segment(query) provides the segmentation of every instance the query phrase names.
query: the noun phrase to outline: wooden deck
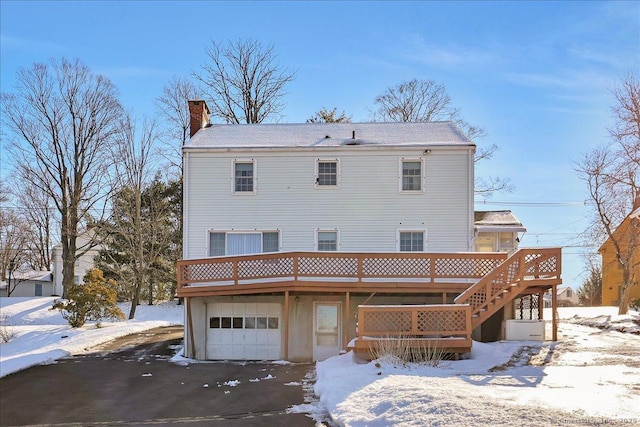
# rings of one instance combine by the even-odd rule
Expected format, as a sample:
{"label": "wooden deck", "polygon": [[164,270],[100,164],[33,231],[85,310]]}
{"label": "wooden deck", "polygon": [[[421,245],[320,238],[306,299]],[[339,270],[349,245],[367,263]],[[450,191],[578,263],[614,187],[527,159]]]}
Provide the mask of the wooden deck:
{"label": "wooden deck", "polygon": [[507,253],[359,253],[334,252],[281,252],[276,253],[210,258],[178,261],[178,297],[250,294],[289,291],[334,292],[338,291],[396,293],[449,292],[459,294],[493,270],[507,258]]}
{"label": "wooden deck", "polygon": [[[357,351],[369,351],[371,344],[384,339],[410,339],[416,347],[424,346],[424,340],[450,353],[464,353],[471,350],[471,332],[500,309],[520,295],[537,293],[541,299],[544,292],[551,288],[554,309],[556,305],[556,286],[561,283],[561,248],[538,248],[534,249],[521,249],[510,255],[502,253],[381,253],[309,252],[284,252],[252,255],[219,257],[178,261],[178,297],[187,297],[187,308],[191,297],[284,293],[285,298],[285,332],[288,327],[288,309],[290,295],[300,292],[345,294],[347,317],[350,293],[402,294],[413,293],[431,294],[442,293],[443,304],[414,306],[358,306],[358,329],[351,348]],[[456,295],[455,304],[446,304],[448,294]],[[553,339],[557,340],[557,322],[553,318]],[[285,333],[285,359],[287,354],[289,334]],[[348,337],[345,324],[343,334]]]}

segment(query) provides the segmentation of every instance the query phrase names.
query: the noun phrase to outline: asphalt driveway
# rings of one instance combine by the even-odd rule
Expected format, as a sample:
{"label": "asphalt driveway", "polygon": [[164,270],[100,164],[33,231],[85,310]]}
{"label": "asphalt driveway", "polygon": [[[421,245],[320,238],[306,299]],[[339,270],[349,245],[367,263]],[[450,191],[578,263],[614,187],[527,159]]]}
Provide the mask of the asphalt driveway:
{"label": "asphalt driveway", "polygon": [[182,340],[181,328],[168,329],[164,328],[128,337],[98,349],[95,353],[63,359],[52,365],[34,367],[0,379],[0,426],[27,425],[68,425],[73,426],[122,425],[151,426],[181,424],[215,426],[272,426],[277,425],[314,426],[316,422],[303,413],[287,414],[287,407],[305,403],[305,387],[310,387],[314,364],[290,364],[213,362],[209,363],[177,364],[168,360]]}

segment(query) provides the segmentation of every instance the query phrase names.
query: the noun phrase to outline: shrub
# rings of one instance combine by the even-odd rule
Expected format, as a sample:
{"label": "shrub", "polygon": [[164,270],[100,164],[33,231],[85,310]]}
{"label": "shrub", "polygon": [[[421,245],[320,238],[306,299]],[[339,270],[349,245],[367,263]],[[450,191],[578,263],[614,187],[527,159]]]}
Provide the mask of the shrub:
{"label": "shrub", "polygon": [[378,360],[394,366],[403,365],[410,362],[415,363],[424,364],[428,366],[437,367],[445,356],[443,349],[438,346],[437,342],[430,340],[411,340],[410,338],[402,336],[381,338],[372,342],[369,351],[372,360]]}
{"label": "shrub", "polygon": [[631,308],[637,311],[640,311],[640,298],[638,298],[634,300],[630,303]]}
{"label": "shrub", "polygon": [[0,342],[5,343],[9,342],[14,336],[15,338],[16,333],[13,329],[7,322],[7,318],[8,318],[7,314],[3,313],[0,317]]}
{"label": "shrub", "polygon": [[103,319],[125,319],[124,313],[117,306],[117,296],[115,288],[115,281],[105,279],[101,270],[97,269],[93,269],[88,271],[84,278],[84,284],[72,286],[67,292],[68,296],[68,300],[57,300],[51,309],[59,309],[63,317],[74,328],[83,326],[88,321],[95,321],[99,322]]}

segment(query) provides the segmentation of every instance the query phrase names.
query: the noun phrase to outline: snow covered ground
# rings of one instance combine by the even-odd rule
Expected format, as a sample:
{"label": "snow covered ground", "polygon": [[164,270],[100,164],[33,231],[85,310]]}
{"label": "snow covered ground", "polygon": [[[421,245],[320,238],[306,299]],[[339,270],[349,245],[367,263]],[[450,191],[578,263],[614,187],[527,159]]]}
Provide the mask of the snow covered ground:
{"label": "snow covered ground", "polygon": [[[5,332],[15,334],[9,342],[0,344],[0,377],[22,370],[34,365],[52,363],[56,360],[71,354],[81,354],[93,347],[120,337],[157,327],[183,324],[183,307],[172,303],[152,306],[141,305],[136,308],[136,319],[130,321],[102,322],[102,327],[98,328],[94,323],[88,323],[81,328],[72,329],[57,310],[49,310],[56,298],[41,298],[1,297],[0,302],[0,319]],[[123,312],[128,315],[130,304],[119,304]]]}
{"label": "snow covered ground", "polygon": [[[378,362],[362,363],[350,353],[318,363],[315,392],[319,397],[318,413],[326,409],[339,426],[402,426],[555,425],[640,425],[640,316],[635,312],[626,316],[616,316],[617,309],[610,307],[560,309],[559,342],[520,342],[474,343],[471,357],[467,360],[441,362],[438,367],[414,365],[399,366]],[[314,408],[302,405],[300,411],[313,412]]]}
{"label": "snow covered ground", "polygon": [[[320,421],[329,414],[335,424],[343,426],[508,425],[640,425],[640,315],[634,312],[626,316],[616,316],[617,309],[609,307],[590,308],[562,308],[558,343],[518,342],[474,343],[471,357],[466,360],[442,362],[436,367],[359,361],[350,353],[317,363],[317,380],[313,388],[318,397],[306,404],[293,407],[289,411],[309,413]],[[4,318],[5,328],[15,334],[11,341],[0,345],[0,377],[36,364],[50,363],[69,354],[82,354],[92,347],[115,338],[155,327],[183,324],[183,307],[172,304],[138,307],[135,321],[104,322],[101,329],[92,324],[76,329],[71,329],[57,311],[49,311],[53,298],[0,298],[0,318]],[[180,363],[197,363],[176,356]],[[125,304],[122,311],[129,312]]]}

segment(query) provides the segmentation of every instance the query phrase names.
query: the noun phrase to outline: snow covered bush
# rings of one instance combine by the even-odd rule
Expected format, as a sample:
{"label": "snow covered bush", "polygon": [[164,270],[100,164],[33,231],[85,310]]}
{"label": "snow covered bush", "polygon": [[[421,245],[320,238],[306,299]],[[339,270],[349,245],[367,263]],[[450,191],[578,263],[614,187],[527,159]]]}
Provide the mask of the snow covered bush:
{"label": "snow covered bush", "polygon": [[9,342],[16,334],[16,333],[7,322],[8,317],[5,313],[0,316],[0,342],[5,343]]}
{"label": "snow covered bush", "polygon": [[97,269],[90,269],[84,277],[84,284],[71,286],[68,291],[68,300],[56,300],[52,308],[60,310],[63,317],[74,328],[83,326],[88,321],[95,321],[99,322],[103,319],[125,319],[124,313],[117,306],[117,296],[115,288],[115,282],[111,279],[105,279],[101,270]]}

